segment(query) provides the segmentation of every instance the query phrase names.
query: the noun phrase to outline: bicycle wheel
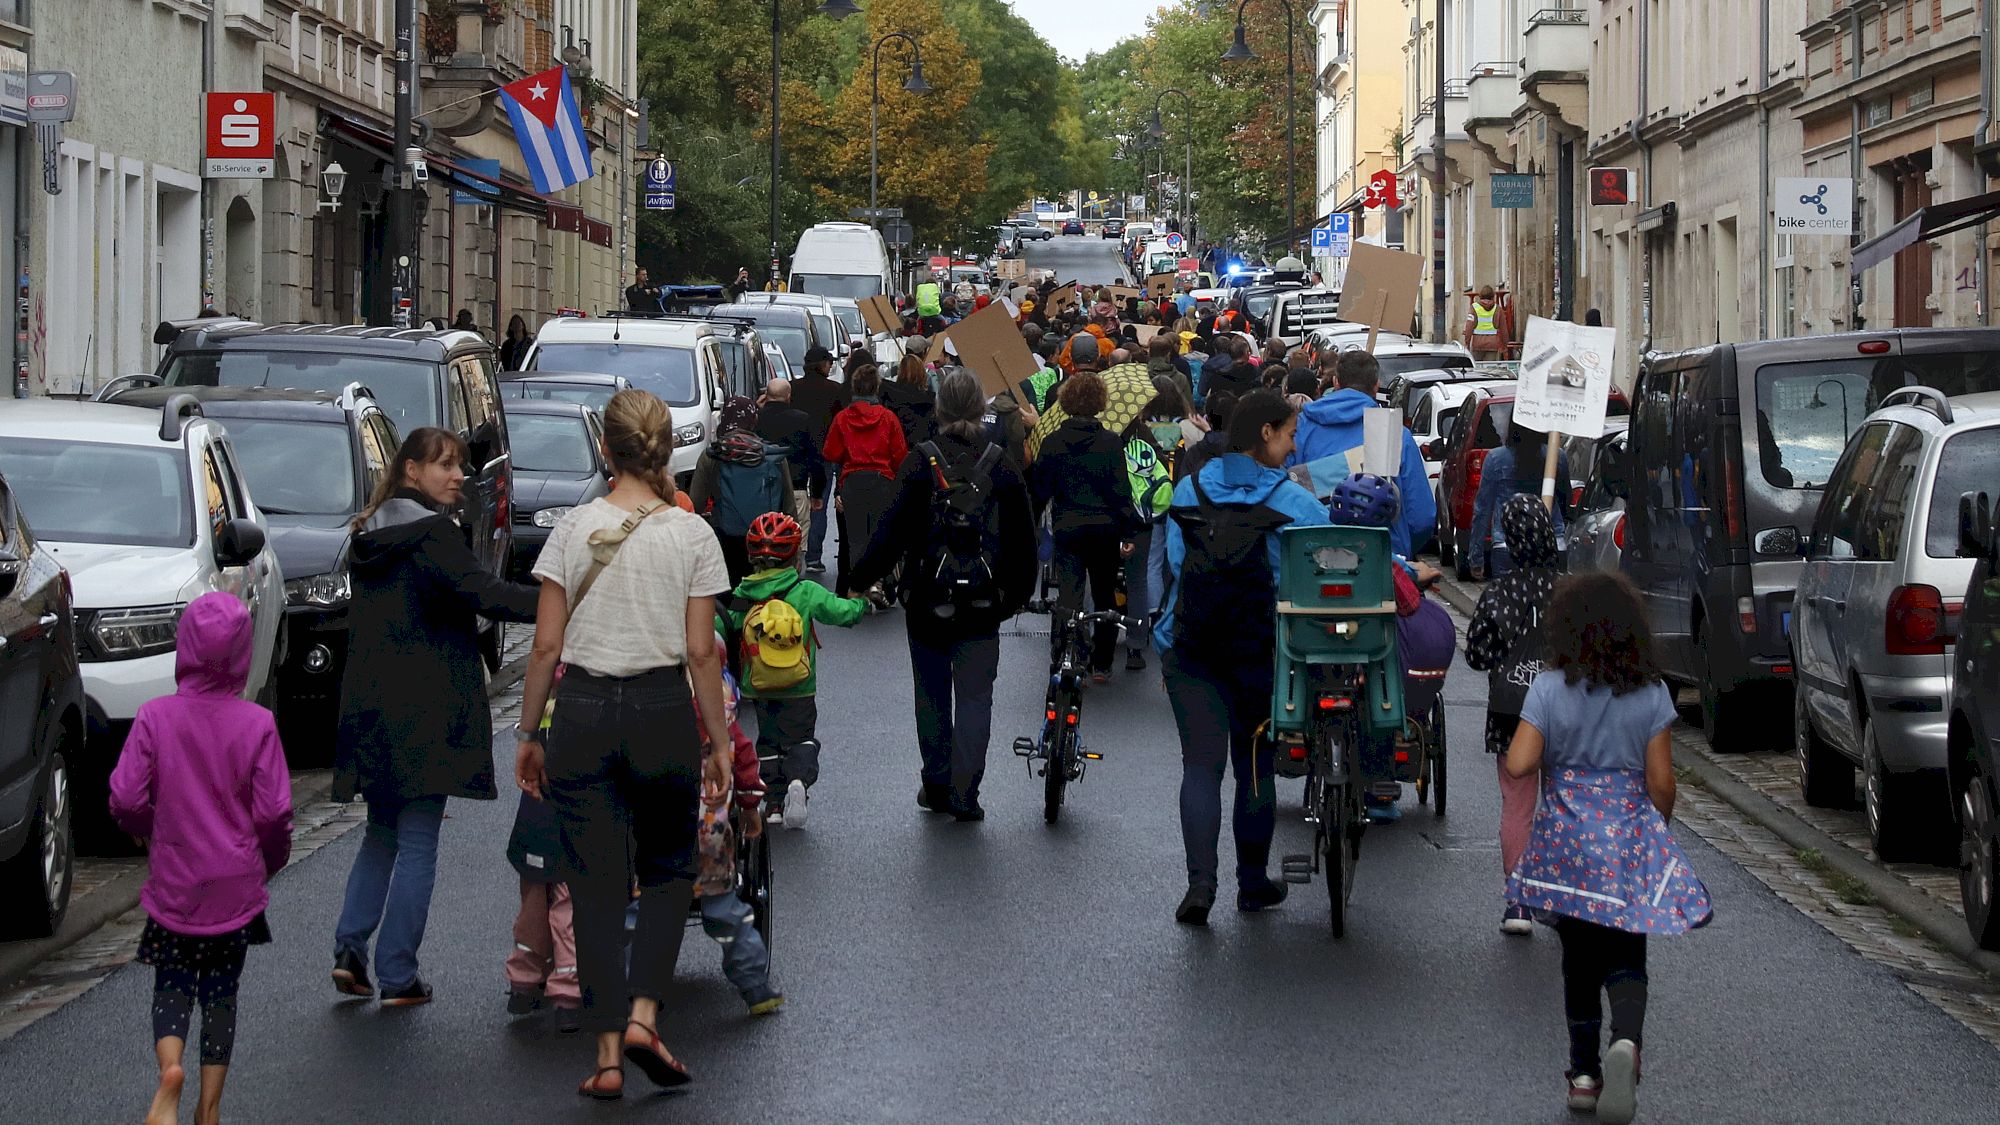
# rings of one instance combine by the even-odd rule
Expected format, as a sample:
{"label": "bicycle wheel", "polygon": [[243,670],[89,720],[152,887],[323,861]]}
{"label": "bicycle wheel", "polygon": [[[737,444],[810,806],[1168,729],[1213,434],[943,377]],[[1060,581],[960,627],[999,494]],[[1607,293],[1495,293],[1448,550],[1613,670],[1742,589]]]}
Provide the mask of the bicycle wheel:
{"label": "bicycle wheel", "polygon": [[1432,776],[1431,787],[1433,791],[1432,809],[1436,817],[1446,816],[1447,794],[1447,727],[1443,701],[1441,697],[1432,707],[1429,736],[1426,742],[1426,754],[1427,766]]}
{"label": "bicycle wheel", "polygon": [[1323,808],[1319,834],[1323,878],[1328,894],[1332,937],[1344,937],[1347,904],[1351,889],[1351,850],[1347,842],[1349,835],[1346,822],[1348,815],[1344,786],[1325,786],[1322,800]]}
{"label": "bicycle wheel", "polygon": [[1046,824],[1054,825],[1059,818],[1063,804],[1069,769],[1068,763],[1073,752],[1072,745],[1073,736],[1065,735],[1058,739],[1056,753],[1046,762],[1044,815]]}

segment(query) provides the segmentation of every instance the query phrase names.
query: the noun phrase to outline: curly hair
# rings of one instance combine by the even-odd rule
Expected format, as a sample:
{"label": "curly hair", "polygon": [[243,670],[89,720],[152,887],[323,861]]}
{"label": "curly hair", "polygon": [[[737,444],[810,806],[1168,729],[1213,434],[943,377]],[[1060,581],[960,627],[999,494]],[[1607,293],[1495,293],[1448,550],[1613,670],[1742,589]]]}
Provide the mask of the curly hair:
{"label": "curly hair", "polygon": [[1062,381],[1059,388],[1058,401],[1065,412],[1072,417],[1094,417],[1102,412],[1108,404],[1108,391],[1101,377],[1091,372],[1079,372]]}
{"label": "curly hair", "polygon": [[1662,678],[1655,660],[1645,604],[1636,587],[1620,573],[1581,573],[1559,580],[1551,598],[1547,639],[1552,658],[1550,667],[1562,670],[1566,683],[1608,686],[1618,696],[1650,686]]}
{"label": "curly hair", "polygon": [[637,478],[648,484],[661,500],[673,501],[675,487],[670,462],[674,447],[672,411],[659,399],[647,391],[629,388],[616,393],[606,406],[603,418],[604,439],[614,470]]}

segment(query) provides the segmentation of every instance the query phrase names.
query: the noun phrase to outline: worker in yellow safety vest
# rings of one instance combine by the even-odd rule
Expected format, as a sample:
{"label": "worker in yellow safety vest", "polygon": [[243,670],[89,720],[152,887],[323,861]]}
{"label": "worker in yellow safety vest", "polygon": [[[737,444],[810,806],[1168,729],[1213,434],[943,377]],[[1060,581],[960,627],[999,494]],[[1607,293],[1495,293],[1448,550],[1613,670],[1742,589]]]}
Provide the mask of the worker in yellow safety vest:
{"label": "worker in yellow safety vest", "polygon": [[1499,328],[1499,310],[1493,286],[1484,286],[1473,301],[1466,321],[1465,342],[1476,360],[1497,360],[1505,346]]}

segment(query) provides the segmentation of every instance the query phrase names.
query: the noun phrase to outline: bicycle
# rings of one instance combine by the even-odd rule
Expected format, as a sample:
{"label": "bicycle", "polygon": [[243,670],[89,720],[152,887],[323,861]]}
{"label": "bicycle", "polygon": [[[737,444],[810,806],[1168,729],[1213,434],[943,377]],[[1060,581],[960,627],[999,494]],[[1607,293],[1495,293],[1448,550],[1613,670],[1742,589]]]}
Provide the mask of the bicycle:
{"label": "bicycle", "polygon": [[1050,672],[1040,739],[1017,737],[1012,745],[1016,755],[1026,759],[1030,777],[1042,776],[1045,787],[1044,818],[1048,825],[1058,821],[1068,783],[1082,781],[1089,762],[1102,761],[1102,755],[1084,748],[1080,732],[1084,678],[1088,675],[1086,638],[1090,626],[1113,622],[1127,630],[1136,630],[1142,623],[1111,610],[1084,613],[1053,608]]}
{"label": "bicycle", "polygon": [[1344,937],[1345,915],[1352,896],[1360,842],[1369,822],[1363,805],[1364,787],[1357,758],[1356,701],[1366,696],[1363,675],[1355,665],[1319,670],[1314,690],[1314,711],[1306,733],[1307,767],[1305,786],[1306,821],[1314,827],[1314,842],[1310,854],[1288,854],[1281,861],[1282,877],[1289,883],[1309,883],[1315,874],[1322,874],[1328,893],[1333,937]]}

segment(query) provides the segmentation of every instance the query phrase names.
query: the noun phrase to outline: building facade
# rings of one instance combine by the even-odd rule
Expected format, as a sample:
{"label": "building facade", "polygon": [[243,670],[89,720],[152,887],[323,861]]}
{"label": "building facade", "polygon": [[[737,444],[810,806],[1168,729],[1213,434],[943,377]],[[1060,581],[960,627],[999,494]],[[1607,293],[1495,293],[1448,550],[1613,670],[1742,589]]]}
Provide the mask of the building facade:
{"label": "building facade", "polygon": [[[161,319],[192,317],[205,308],[265,321],[391,323],[395,274],[384,196],[394,185],[395,1],[386,0],[0,0],[0,49],[13,33],[26,42],[34,70],[68,70],[76,76],[76,115],[61,137],[56,194],[40,191],[39,176],[21,173],[29,239],[23,296],[25,388],[44,393],[87,393],[111,378],[155,366],[151,329]],[[636,5],[619,0],[418,0],[418,139],[430,177],[416,186],[418,229],[412,314],[451,320],[460,309],[495,339],[518,314],[531,331],[560,309],[616,309],[631,251],[636,175]],[[505,83],[560,63],[568,65],[592,150],[594,177],[551,196],[535,192],[496,92]],[[276,155],[268,178],[203,178],[203,94],[209,91],[269,91],[276,99]],[[0,106],[0,163],[20,143]],[[325,172],[337,163],[346,176],[337,200]],[[40,152],[29,142],[27,164],[39,168]],[[25,17],[15,33],[9,12]]]}
{"label": "building facade", "polygon": [[[1318,0],[1310,11],[1317,39],[1317,167],[1314,224],[1336,211],[1352,213],[1354,237],[1387,242],[1387,215],[1362,207],[1362,196],[1373,173],[1396,167],[1405,129],[1402,100],[1405,71],[1400,54],[1406,17],[1393,6],[1349,0]],[[1321,257],[1314,263],[1324,276],[1337,280],[1344,272],[1345,259]]]}

